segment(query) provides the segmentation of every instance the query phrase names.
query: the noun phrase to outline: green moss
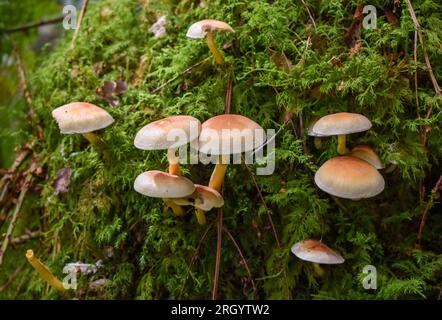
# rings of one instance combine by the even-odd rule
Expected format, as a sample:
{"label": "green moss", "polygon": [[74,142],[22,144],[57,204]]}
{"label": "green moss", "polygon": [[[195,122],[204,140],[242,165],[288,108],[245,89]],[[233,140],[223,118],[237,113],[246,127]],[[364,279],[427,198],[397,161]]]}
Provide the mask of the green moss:
{"label": "green moss", "polygon": [[[161,201],[141,196],[133,190],[133,180],[142,171],[153,169],[167,170],[166,153],[140,151],[133,146],[133,139],[138,129],[149,122],[169,115],[188,114],[203,120],[224,112],[227,80],[234,80],[232,111],[250,117],[266,128],[280,128],[286,111],[294,107],[293,125],[286,125],[276,140],[276,170],[273,175],[256,177],[266,205],[262,203],[250,173],[244,165],[229,166],[225,187],[224,224],[237,240],[256,280],[259,298],[336,299],[437,298],[441,279],[440,234],[442,223],[440,216],[432,212],[427,223],[421,250],[414,250],[421,211],[429,198],[419,203],[418,181],[422,178],[428,191],[440,173],[442,146],[440,126],[441,108],[440,99],[436,99],[426,71],[421,49],[418,56],[420,111],[422,115],[433,105],[434,111],[428,120],[417,119],[414,94],[413,27],[405,2],[397,9],[401,27],[390,26],[383,15],[379,17],[377,30],[362,30],[362,51],[352,56],[345,42],[345,35],[358,1],[310,1],[309,6],[315,16],[317,31],[308,23],[308,15],[301,1],[206,1],[204,6],[195,1],[163,1],[108,0],[90,3],[74,51],[69,50],[71,33],[67,32],[56,51],[39,62],[40,66],[31,76],[35,109],[43,124],[46,138],[37,147],[40,158],[50,156],[44,168],[47,174],[40,200],[33,203],[33,212],[40,212],[44,235],[40,242],[29,243],[60,277],[64,263],[80,260],[90,263],[102,258],[106,264],[100,275],[113,281],[109,289],[98,292],[73,292],[72,296],[84,298],[132,298],[136,299],[211,298],[216,250],[216,230],[212,228],[202,245],[195,264],[190,268],[191,259],[205,230],[197,224],[193,214],[177,220]],[[372,145],[386,166],[394,160],[398,167],[382,172],[386,182],[386,190],[375,198],[355,202],[340,199],[340,205],[316,187],[313,181],[314,171],[327,159],[336,155],[336,139],[323,138],[323,150],[314,149],[313,140],[298,128],[301,115],[305,128],[311,118],[339,111],[357,112],[366,115],[374,124],[369,132],[348,136],[348,145],[365,144]],[[99,155],[80,135],[60,135],[50,112],[56,107],[75,100],[92,102],[107,109],[117,121],[100,132],[112,155],[112,163],[104,164]],[[252,287],[232,242],[224,236],[219,298],[253,299]],[[219,68],[211,58],[190,72],[177,77],[182,71],[210,56],[205,42],[186,39],[185,33],[191,23],[206,17],[227,21],[235,30],[235,34],[219,34],[215,37],[219,47],[228,44],[224,51],[225,65]],[[326,267],[324,278],[316,278],[312,265],[300,261],[289,252],[296,241],[321,237],[347,259],[344,265]],[[423,32],[436,78],[442,79],[440,44],[442,18],[437,1],[413,1]],[[56,298],[28,265],[1,298]],[[130,86],[116,109],[95,97],[95,90],[104,80],[124,79]],[[53,185],[58,169],[71,167],[73,171],[68,194],[55,195]],[[378,291],[367,291],[362,288],[363,268],[367,264],[376,265],[379,274]],[[207,184],[212,166],[184,165],[185,175],[197,183]],[[161,14],[167,14],[166,37],[155,39],[147,30]],[[8,250],[6,269],[11,271],[23,262],[24,247]],[[280,69],[270,57],[274,52],[286,54],[293,66],[289,73]],[[431,124],[426,151],[420,142],[418,127],[425,123]],[[267,219],[267,209],[272,216],[282,244],[279,250]],[[111,17],[102,16],[104,6],[111,10]],[[170,83],[156,93],[152,91],[171,79]],[[206,214],[209,222],[215,219],[215,211]],[[110,258],[105,254],[111,247],[115,254]],[[391,3],[379,1],[378,14],[383,6]],[[340,68],[332,63],[333,57],[341,62]]]}

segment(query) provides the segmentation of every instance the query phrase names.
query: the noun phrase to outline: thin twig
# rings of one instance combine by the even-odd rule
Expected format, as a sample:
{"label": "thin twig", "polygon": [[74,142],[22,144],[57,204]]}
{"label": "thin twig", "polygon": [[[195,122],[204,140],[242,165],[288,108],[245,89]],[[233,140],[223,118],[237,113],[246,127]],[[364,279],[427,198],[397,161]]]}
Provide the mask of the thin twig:
{"label": "thin twig", "polygon": [[26,233],[16,237],[11,238],[11,239],[10,243],[13,245],[17,245],[22,244],[30,240],[38,237],[41,235],[41,231],[40,230],[34,231],[27,230]]}
{"label": "thin twig", "polygon": [[[424,56],[428,71],[435,91],[437,96],[441,96],[441,89],[434,74],[429,58],[425,45],[423,36],[422,35],[422,29],[418,21],[413,7],[410,0],[406,0],[409,12],[413,21],[415,28],[418,33],[418,37],[420,41],[422,48],[424,52]],[[427,112],[427,120],[431,114],[429,111],[429,115]]]}
{"label": "thin twig", "polygon": [[16,268],[12,275],[9,277],[5,284],[1,287],[0,288],[0,293],[4,291],[15,279],[23,270],[27,264],[26,260],[25,262],[22,263],[19,268]]}
{"label": "thin twig", "polygon": [[[216,301],[218,290],[219,278],[221,258],[222,243],[223,217],[223,207],[218,208],[217,215],[217,246],[215,268],[213,289],[212,292],[212,299]],[[230,78],[227,86],[226,95],[225,114],[229,114],[231,111],[231,105],[233,89],[233,82],[232,78]],[[224,187],[222,185],[220,192],[221,195],[223,196]]]}
{"label": "thin twig", "polygon": [[80,13],[76,28],[72,40],[71,45],[71,49],[72,51],[75,47],[75,44],[78,36],[85,13],[86,10],[89,2],[89,0],[84,0]]}
{"label": "thin twig", "polygon": [[64,16],[60,16],[56,17],[47,19],[43,19],[39,21],[36,21],[16,26],[12,28],[1,30],[0,31],[3,31],[7,33],[11,33],[23,31],[26,31],[33,28],[39,27],[44,25],[55,24],[62,22],[64,18]]}
{"label": "thin twig", "polygon": [[254,296],[254,299],[257,299],[257,289],[254,278],[253,277],[249,267],[247,261],[244,256],[238,244],[235,240],[232,234],[224,227],[223,228],[224,232],[228,235],[231,240],[236,248],[239,255],[241,259],[248,274],[250,280],[252,284]]}
{"label": "thin twig", "polygon": [[31,168],[27,176],[24,184],[21,191],[13,214],[8,228],[0,250],[0,266],[2,265],[5,253],[7,248],[17,221],[19,217],[20,211],[26,195],[30,187],[33,178],[32,174],[36,168],[36,164],[32,162]]}
{"label": "thin twig", "polygon": [[210,60],[211,58],[211,56],[208,57],[200,61],[189,67],[172,78],[168,80],[164,83],[152,91],[151,93],[155,93],[157,92],[169,84],[185,74],[188,73],[198,66]]}
{"label": "thin twig", "polygon": [[223,224],[222,220],[223,216],[223,209],[222,207],[218,209],[217,220],[217,242],[216,261],[215,265],[214,282],[212,293],[212,300],[216,300],[217,296],[219,280],[220,266],[221,257],[222,243],[222,232]]}
{"label": "thin twig", "polygon": [[301,0],[301,1],[305,7],[309,16],[310,19],[314,27],[315,31],[317,30],[316,24],[314,19],[309,9],[304,0]]}
{"label": "thin twig", "polygon": [[28,83],[26,73],[23,62],[21,56],[17,47],[14,48],[14,53],[16,57],[18,68],[19,75],[20,79],[20,86],[22,90],[25,101],[28,107],[28,118],[32,125],[33,121],[37,122],[36,127],[36,135],[39,140],[43,140],[43,130],[41,126],[37,121],[35,114],[33,105],[33,101],[27,84]]}
{"label": "thin twig", "polygon": [[182,299],[182,295],[190,273],[193,266],[197,259],[198,254],[202,245],[202,244],[207,236],[207,235],[209,231],[213,226],[214,225],[214,221],[212,221],[207,227],[201,238],[193,255],[192,256],[190,264],[188,270],[188,272],[184,281],[182,287],[180,291],[179,298],[177,299],[181,300]]}
{"label": "thin twig", "polygon": [[422,238],[425,225],[431,208],[433,207],[435,198],[438,193],[439,188],[442,186],[442,175],[441,175],[438,180],[432,191],[430,198],[422,214],[422,216],[419,228],[418,237],[417,235],[418,244],[420,245]]}

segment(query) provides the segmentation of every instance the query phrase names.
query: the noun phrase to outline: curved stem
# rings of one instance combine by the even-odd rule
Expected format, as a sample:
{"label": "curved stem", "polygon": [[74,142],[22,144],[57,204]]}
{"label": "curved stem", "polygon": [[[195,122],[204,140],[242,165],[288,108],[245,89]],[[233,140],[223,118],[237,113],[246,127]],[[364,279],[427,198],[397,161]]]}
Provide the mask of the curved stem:
{"label": "curved stem", "polygon": [[218,191],[220,191],[223,184],[228,165],[223,163],[227,162],[224,158],[224,156],[219,156],[219,158],[218,162],[215,167],[210,179],[209,184],[208,186]]}
{"label": "curved stem", "polygon": [[106,146],[102,139],[96,134],[92,132],[88,132],[90,133],[84,133],[82,134],[84,138],[88,140],[92,145],[96,146],[102,151],[103,157],[105,161],[109,161],[111,158]]}
{"label": "curved stem", "polygon": [[205,213],[204,211],[200,209],[196,209],[196,216],[197,220],[200,225],[204,225],[206,224],[206,220]]}
{"label": "curved stem", "polygon": [[35,256],[33,250],[27,250],[26,254],[26,258],[27,258],[29,262],[41,276],[47,283],[57,290],[63,292],[67,291],[64,287],[62,282],[50,272],[48,268],[36,257]]}
{"label": "curved stem", "polygon": [[348,153],[349,152],[347,148],[346,147],[346,135],[338,135],[338,145],[337,150],[338,154],[344,155]]}
{"label": "curved stem", "polygon": [[220,65],[221,64],[223,63],[223,58],[222,54],[217,47],[215,42],[213,36],[212,32],[208,31],[206,36],[207,38],[207,43],[209,48],[215,59],[216,63]]}
{"label": "curved stem", "polygon": [[168,207],[172,210],[175,216],[180,217],[184,216],[185,214],[185,213],[184,209],[180,206],[176,204],[172,201],[172,199],[167,198],[163,198],[163,200]]}

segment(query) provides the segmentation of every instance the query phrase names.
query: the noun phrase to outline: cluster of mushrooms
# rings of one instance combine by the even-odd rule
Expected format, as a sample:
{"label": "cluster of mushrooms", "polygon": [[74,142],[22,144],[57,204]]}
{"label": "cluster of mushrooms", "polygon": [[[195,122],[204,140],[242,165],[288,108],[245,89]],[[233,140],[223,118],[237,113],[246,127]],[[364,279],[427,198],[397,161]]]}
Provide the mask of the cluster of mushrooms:
{"label": "cluster of mushrooms", "polygon": [[[205,213],[214,208],[221,208],[224,204],[224,199],[220,193],[229,161],[231,155],[252,151],[264,145],[265,139],[263,135],[256,134],[257,130],[263,130],[256,122],[244,116],[233,114],[225,114],[213,117],[202,123],[196,118],[185,115],[172,116],[149,123],[138,131],[134,140],[135,147],[144,150],[166,150],[169,164],[168,172],[150,170],[137,175],[134,184],[134,190],[148,197],[161,198],[176,216],[184,216],[186,211],[183,207],[194,206],[198,223],[202,225],[206,223]],[[357,146],[349,151],[346,146],[346,135],[368,130],[373,125],[365,116],[359,114],[342,112],[325,116],[315,122],[309,129],[308,134],[315,137],[315,145],[321,137],[338,135],[337,153],[341,155],[325,162],[316,173],[314,180],[319,188],[333,196],[355,200],[372,197],[380,193],[384,188],[384,180],[377,170],[383,168],[378,157],[369,146]],[[115,121],[108,112],[92,104],[81,102],[74,102],[55,109],[52,114],[59,126],[61,133],[68,134],[82,134],[91,143],[101,149],[105,158],[110,158],[104,143],[94,132],[110,125]],[[177,155],[178,148],[188,144],[201,153],[217,157],[217,162],[207,186],[196,184],[181,175],[180,160]],[[320,241],[314,240],[305,240],[294,245],[290,250],[300,259],[313,262],[316,267],[320,264],[335,264],[344,263],[344,258]],[[213,32],[235,32],[226,22],[208,19],[197,22],[188,29],[186,37],[198,39],[206,38],[208,46],[217,64],[223,64],[223,56],[213,40]],[[178,142],[167,138],[176,129],[185,134]],[[240,138],[242,142],[240,146],[234,146],[232,142]],[[210,133],[217,132],[216,139],[207,139]]]}

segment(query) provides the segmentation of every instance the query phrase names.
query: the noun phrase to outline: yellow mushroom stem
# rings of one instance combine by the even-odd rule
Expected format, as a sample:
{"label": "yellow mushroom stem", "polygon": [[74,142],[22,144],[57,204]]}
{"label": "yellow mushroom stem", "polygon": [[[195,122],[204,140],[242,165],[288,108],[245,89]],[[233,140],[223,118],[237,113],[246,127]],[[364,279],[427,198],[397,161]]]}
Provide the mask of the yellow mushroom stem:
{"label": "yellow mushroom stem", "polygon": [[321,138],[315,136],[314,139],[314,144],[315,148],[319,150],[322,149],[322,142]]}
{"label": "yellow mushroom stem", "polygon": [[35,256],[33,250],[27,250],[26,255],[26,257],[29,262],[41,276],[47,283],[57,290],[63,292],[67,291],[66,290],[63,285],[63,284],[57,277],[53,275],[45,265],[36,257]]}
{"label": "yellow mushroom stem", "polygon": [[167,151],[168,153],[167,154],[169,165],[169,174],[180,176],[180,169],[179,158],[176,154],[177,148],[171,148]]}
{"label": "yellow mushroom stem", "polygon": [[322,277],[324,276],[325,272],[318,263],[313,263],[314,271],[317,276]]}
{"label": "yellow mushroom stem", "polygon": [[196,216],[197,220],[200,225],[204,225],[206,224],[206,220],[205,213],[204,211],[200,209],[196,209]]}
{"label": "yellow mushroom stem", "polygon": [[211,31],[208,31],[206,37],[208,46],[215,59],[216,63],[220,65],[221,64],[223,63],[223,58],[222,54],[217,47],[213,37],[213,35]]}
{"label": "yellow mushroom stem", "polygon": [[96,134],[92,132],[88,132],[90,133],[84,133],[82,134],[85,139],[93,145],[98,147],[102,152],[103,154],[103,158],[107,161],[111,160],[110,159],[110,155],[107,149],[105,144],[101,138]]}
{"label": "yellow mushroom stem", "polygon": [[172,199],[167,198],[163,198],[163,200],[168,207],[172,210],[175,216],[180,217],[181,217],[185,215],[185,212],[183,208],[175,203],[174,203]]}
{"label": "yellow mushroom stem", "polygon": [[338,154],[339,154],[343,155],[348,153],[349,152],[347,148],[346,147],[346,135],[338,135],[338,145],[337,150]]}
{"label": "yellow mushroom stem", "polygon": [[215,167],[213,172],[212,173],[209,183],[209,187],[218,191],[220,191],[223,184],[228,165],[227,163],[229,158],[228,154],[227,156],[219,156],[218,162]]}

